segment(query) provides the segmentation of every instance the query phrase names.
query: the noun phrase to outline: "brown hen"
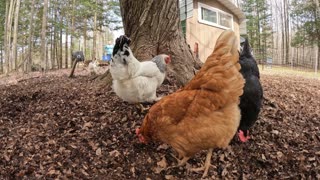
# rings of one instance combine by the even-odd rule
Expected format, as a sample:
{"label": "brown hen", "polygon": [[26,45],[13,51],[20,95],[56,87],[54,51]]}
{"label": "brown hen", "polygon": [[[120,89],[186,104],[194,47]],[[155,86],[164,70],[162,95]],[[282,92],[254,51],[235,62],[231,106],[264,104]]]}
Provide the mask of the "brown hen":
{"label": "brown hen", "polygon": [[146,143],[150,141],[160,141],[170,145],[178,152],[180,159],[178,165],[182,165],[186,163],[188,159],[201,150],[210,149],[206,159],[205,166],[199,169],[204,170],[203,177],[207,175],[208,169],[210,165],[211,156],[213,148],[226,148],[236,132],[240,122],[239,97],[243,92],[244,80],[242,76],[239,72],[240,66],[238,62],[239,58],[237,39],[233,31],[225,31],[219,36],[214,50],[201,69],[189,83],[183,88],[174,93],[163,98],[151,107],[142,124],[141,128],[135,131],[139,137],[140,141]]}

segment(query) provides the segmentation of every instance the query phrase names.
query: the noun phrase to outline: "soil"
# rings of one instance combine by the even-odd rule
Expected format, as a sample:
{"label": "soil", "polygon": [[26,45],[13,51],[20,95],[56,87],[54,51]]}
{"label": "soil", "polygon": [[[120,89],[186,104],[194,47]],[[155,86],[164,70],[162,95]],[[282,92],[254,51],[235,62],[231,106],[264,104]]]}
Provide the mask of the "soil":
{"label": "soil", "polygon": [[[76,71],[76,78],[68,78],[68,70],[45,73],[35,73],[27,76],[21,75],[0,78],[0,153],[0,179],[117,179],[200,179],[203,173],[188,172],[186,167],[179,167],[166,170],[166,167],[176,165],[176,160],[170,155],[175,153],[170,146],[158,143],[154,143],[147,145],[140,144],[135,134],[135,129],[141,125],[144,114],[134,105],[124,102],[115,95],[110,88],[92,81],[87,72]],[[250,131],[251,138],[247,143],[242,143],[235,137],[227,150],[215,150],[211,160],[212,166],[209,170],[209,179],[320,179],[320,80],[305,78],[262,74],[261,79],[264,91],[264,104],[259,119]],[[199,153],[188,161],[188,167],[200,167],[205,158],[206,151]],[[163,95],[174,92],[177,88],[173,81],[168,81],[158,90],[158,94]]]}

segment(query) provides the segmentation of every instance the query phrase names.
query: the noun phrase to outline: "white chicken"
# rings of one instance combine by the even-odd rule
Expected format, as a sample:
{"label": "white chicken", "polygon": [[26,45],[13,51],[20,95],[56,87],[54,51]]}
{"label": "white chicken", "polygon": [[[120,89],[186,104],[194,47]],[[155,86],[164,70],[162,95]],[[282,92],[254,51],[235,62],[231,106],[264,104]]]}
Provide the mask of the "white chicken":
{"label": "white chicken", "polygon": [[163,82],[165,78],[166,66],[171,60],[170,56],[164,54],[156,56],[150,61],[139,62],[133,55],[132,51],[129,47],[130,39],[125,36],[121,36],[120,38],[117,38],[116,44],[113,52],[113,56],[110,65],[110,70],[113,80],[113,89],[118,96],[125,101],[130,103],[153,102],[159,100],[160,98],[156,96],[156,90]]}
{"label": "white chicken", "polygon": [[88,66],[88,69],[92,76],[93,75],[97,75],[98,73],[98,68],[99,68],[97,64],[97,61],[95,60],[91,62],[90,62]]}

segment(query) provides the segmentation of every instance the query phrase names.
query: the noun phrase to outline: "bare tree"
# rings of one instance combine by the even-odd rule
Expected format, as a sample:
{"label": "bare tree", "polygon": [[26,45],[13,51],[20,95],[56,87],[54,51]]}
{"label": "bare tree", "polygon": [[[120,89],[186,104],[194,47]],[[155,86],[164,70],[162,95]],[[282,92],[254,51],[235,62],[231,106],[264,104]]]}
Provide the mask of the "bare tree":
{"label": "bare tree", "polygon": [[5,28],[4,44],[5,46],[5,53],[6,71],[7,76],[12,66],[10,66],[10,64],[12,59],[11,58],[10,53],[11,49],[11,45],[12,27],[13,12],[14,6],[16,1],[14,0],[10,1],[6,1],[6,11]]}
{"label": "bare tree", "polygon": [[[94,20],[93,35],[93,44],[92,48],[93,46],[92,51],[92,60],[95,60],[96,58],[96,51],[97,35],[97,11],[95,11],[94,16]],[[97,5],[98,1],[98,0],[96,0],[95,2]]]}
{"label": "bare tree", "polygon": [[66,24],[67,22],[66,27],[66,31],[65,46],[65,68],[68,68],[68,58],[69,60],[68,55],[68,41],[69,31],[68,24],[68,20],[67,19],[69,18],[66,17]]}
{"label": "bare tree", "polygon": [[[315,62],[315,74],[317,74],[318,70],[318,68],[320,60],[319,54],[320,48],[320,39],[318,36],[318,42],[316,55]],[[319,19],[320,17],[320,9],[319,2],[318,0],[314,0],[316,5],[316,18]],[[320,31],[319,30],[319,28],[317,28],[317,31]],[[320,34],[319,32],[318,32],[316,33],[319,34]]]}
{"label": "bare tree", "polygon": [[31,71],[32,61],[32,53],[33,45],[32,41],[33,37],[33,31],[34,27],[33,23],[34,19],[35,0],[32,0],[31,6],[30,21],[30,27],[28,41],[28,52],[27,59],[28,57],[27,64],[27,72],[30,72]]}
{"label": "bare tree", "polygon": [[47,14],[48,4],[48,0],[44,0],[43,12],[42,21],[41,38],[41,55],[40,55],[42,63],[42,69],[43,67],[46,71],[48,67],[48,62],[46,56],[46,37],[47,21]]}
{"label": "bare tree", "polygon": [[[74,51],[74,34],[73,34],[75,31],[75,0],[72,0],[72,4],[71,6],[72,10],[71,17],[71,26],[70,30],[71,28],[70,39],[70,43],[71,55]],[[71,57],[71,64],[73,64],[73,60]]]}
{"label": "bare tree", "polygon": [[20,0],[17,0],[15,10],[14,18],[13,35],[12,52],[13,68],[14,69],[16,70],[17,68],[17,43],[18,27],[19,18],[20,4]]}

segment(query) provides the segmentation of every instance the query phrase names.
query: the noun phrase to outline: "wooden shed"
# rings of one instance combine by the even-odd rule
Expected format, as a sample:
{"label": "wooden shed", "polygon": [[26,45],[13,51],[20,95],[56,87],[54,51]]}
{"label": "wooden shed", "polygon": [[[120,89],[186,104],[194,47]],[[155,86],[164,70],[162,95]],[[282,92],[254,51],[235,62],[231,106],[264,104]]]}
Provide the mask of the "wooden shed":
{"label": "wooden shed", "polygon": [[240,34],[244,34],[246,32],[239,32],[241,31],[245,31],[245,28],[240,28],[245,26],[241,25],[245,19],[245,15],[237,5],[231,0],[179,0],[180,8],[180,18],[182,26],[183,31],[185,35],[187,42],[196,55],[204,62],[211,53],[216,43],[216,41],[219,36],[224,30],[231,29],[237,34],[239,41],[240,39]]}

